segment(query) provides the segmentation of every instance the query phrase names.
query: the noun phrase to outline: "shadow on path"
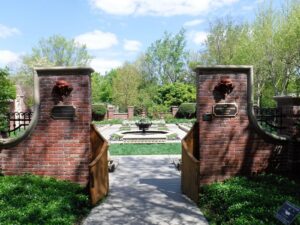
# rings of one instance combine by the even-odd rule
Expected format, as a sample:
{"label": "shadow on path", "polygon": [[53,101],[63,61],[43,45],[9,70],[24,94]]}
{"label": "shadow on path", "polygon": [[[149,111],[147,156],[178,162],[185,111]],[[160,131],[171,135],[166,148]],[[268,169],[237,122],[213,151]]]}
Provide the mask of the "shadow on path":
{"label": "shadow on path", "polygon": [[201,225],[208,224],[196,205],[191,201],[181,194],[180,185],[180,174],[171,163],[171,158],[168,156],[132,156],[128,157],[118,157],[119,165],[116,171],[110,174],[110,193],[105,202],[93,209],[90,214],[85,220],[83,224],[87,225],[102,224],[100,225],[124,224],[141,225],[145,224],[172,225],[188,225],[186,224]]}

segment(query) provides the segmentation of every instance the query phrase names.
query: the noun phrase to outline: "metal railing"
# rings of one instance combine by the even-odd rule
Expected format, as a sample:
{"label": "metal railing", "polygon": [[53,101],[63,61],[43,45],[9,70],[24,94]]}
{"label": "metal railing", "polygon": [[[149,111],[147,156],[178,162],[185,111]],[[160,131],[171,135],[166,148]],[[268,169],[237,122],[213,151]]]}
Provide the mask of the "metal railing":
{"label": "metal railing", "polygon": [[284,122],[288,118],[297,121],[297,117],[299,121],[300,117],[300,113],[296,113],[292,110],[290,110],[283,108],[264,108],[254,107],[255,117],[256,115],[257,120],[261,126],[271,132],[274,132],[279,133],[283,130],[287,129],[289,125]]}
{"label": "metal railing", "polygon": [[33,112],[9,112],[11,113],[7,113],[8,128],[7,132],[10,137],[13,132],[15,134],[23,129],[26,129],[27,127],[30,123],[32,118]]}

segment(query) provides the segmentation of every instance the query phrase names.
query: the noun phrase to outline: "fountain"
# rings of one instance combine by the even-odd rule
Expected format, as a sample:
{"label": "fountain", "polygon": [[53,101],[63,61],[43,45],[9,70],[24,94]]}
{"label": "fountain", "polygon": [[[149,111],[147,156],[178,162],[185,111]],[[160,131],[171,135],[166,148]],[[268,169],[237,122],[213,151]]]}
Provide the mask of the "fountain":
{"label": "fountain", "polygon": [[143,118],[138,121],[134,122],[128,121],[123,124],[124,128],[117,132],[112,135],[111,138],[112,141],[118,141],[122,143],[164,143],[167,141],[173,140],[174,142],[174,135],[177,135],[175,134],[170,132],[163,121],[155,121],[152,123],[149,119]]}
{"label": "fountain", "polygon": [[144,118],[142,120],[141,118],[138,122],[134,123],[136,124],[137,127],[138,125],[139,130],[142,130],[142,133],[145,133],[146,131],[147,130],[151,127],[152,123],[148,120]]}

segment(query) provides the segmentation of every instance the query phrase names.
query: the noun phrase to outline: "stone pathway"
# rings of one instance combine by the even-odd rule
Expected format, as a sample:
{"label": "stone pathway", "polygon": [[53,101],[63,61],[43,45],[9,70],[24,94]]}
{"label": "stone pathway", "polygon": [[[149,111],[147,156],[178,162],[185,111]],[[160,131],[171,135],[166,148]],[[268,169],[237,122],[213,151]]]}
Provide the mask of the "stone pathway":
{"label": "stone pathway", "polygon": [[180,155],[176,156],[139,156],[113,157],[113,159],[118,161],[119,165],[114,173],[110,173],[110,193],[106,200],[101,204],[93,209],[90,214],[83,222],[84,225],[94,225],[98,224],[105,225],[197,225],[207,225],[208,223],[194,203],[181,194],[180,185],[180,172],[176,170],[173,164],[171,163],[173,158],[180,158]]}

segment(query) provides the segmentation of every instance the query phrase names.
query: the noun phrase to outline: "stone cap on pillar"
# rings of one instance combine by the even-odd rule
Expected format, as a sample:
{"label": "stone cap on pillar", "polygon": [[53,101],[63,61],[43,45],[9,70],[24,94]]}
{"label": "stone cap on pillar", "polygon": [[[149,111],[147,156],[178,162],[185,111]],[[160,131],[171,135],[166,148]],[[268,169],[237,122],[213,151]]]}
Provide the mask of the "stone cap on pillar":
{"label": "stone cap on pillar", "polygon": [[242,71],[248,72],[250,70],[248,69],[253,70],[253,66],[249,65],[237,65],[239,66],[233,65],[217,65],[213,66],[197,66],[192,70],[195,72],[200,75],[205,73],[208,72],[217,71],[224,72],[233,71],[233,72],[237,71],[241,72]]}
{"label": "stone cap on pillar", "polygon": [[89,75],[94,72],[94,71],[95,70],[90,67],[75,67],[77,66],[71,67],[67,67],[61,66],[63,67],[34,67],[34,70],[37,72],[38,76],[57,75]]}
{"label": "stone cap on pillar", "polygon": [[278,104],[283,105],[287,105],[300,106],[300,97],[292,96],[274,96],[273,98]]}

